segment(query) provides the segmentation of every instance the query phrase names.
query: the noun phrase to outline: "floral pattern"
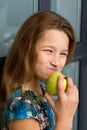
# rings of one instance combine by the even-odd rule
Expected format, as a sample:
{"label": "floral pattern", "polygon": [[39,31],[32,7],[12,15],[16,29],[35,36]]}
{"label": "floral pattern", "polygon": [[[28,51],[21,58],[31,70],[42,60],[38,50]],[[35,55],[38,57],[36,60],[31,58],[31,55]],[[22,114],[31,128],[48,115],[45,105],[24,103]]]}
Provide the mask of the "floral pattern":
{"label": "floral pattern", "polygon": [[50,105],[46,99],[44,95],[40,95],[35,92],[34,92],[30,90],[24,90],[26,91],[22,92],[22,87],[20,87],[18,88],[14,91],[12,95],[7,102],[7,103],[4,110],[3,115],[2,127],[1,130],[8,130],[8,129],[5,122],[12,120],[20,119],[31,118],[37,119],[40,125],[40,130],[54,130],[54,126],[55,122],[54,118],[54,114],[50,106]]}

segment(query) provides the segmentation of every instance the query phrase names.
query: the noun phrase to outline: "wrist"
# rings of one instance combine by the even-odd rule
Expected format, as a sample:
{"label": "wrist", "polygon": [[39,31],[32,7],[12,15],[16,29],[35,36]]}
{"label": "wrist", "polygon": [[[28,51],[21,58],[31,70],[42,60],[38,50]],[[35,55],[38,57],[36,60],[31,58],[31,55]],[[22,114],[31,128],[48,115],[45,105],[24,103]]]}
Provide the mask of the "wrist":
{"label": "wrist", "polygon": [[59,130],[57,129],[62,130],[72,130],[72,121],[68,120],[56,120],[55,125],[55,129],[53,130]]}

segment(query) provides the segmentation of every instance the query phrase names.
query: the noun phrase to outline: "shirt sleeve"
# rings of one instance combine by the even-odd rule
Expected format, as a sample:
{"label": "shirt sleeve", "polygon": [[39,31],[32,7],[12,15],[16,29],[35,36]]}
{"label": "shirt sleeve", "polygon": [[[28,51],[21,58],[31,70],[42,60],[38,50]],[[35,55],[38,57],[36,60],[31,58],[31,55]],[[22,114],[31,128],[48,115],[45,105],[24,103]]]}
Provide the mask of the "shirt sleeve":
{"label": "shirt sleeve", "polygon": [[6,121],[20,119],[30,118],[34,118],[38,120],[38,116],[36,111],[35,110],[35,109],[30,100],[25,99],[22,97],[16,97],[16,98],[9,102],[8,102],[7,106],[5,110],[5,119]]}

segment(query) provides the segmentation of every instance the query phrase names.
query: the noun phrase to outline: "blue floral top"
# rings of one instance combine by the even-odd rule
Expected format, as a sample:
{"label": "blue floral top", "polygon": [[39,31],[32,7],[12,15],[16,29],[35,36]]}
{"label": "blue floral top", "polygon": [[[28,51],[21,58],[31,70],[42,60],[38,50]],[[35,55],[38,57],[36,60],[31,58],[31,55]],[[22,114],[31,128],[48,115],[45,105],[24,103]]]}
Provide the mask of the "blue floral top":
{"label": "blue floral top", "polygon": [[38,120],[38,121],[40,125],[40,130],[54,130],[54,125],[55,123],[54,118],[54,114],[50,106],[50,105],[44,95],[40,95],[35,92],[34,92],[30,90],[24,90],[26,91],[22,92],[22,87],[20,87],[18,88],[14,91],[12,95],[7,102],[5,109],[3,113],[3,117],[2,126],[1,130],[8,130],[7,125],[6,127],[6,122],[11,120],[22,119],[29,118],[33,118],[37,120]]}

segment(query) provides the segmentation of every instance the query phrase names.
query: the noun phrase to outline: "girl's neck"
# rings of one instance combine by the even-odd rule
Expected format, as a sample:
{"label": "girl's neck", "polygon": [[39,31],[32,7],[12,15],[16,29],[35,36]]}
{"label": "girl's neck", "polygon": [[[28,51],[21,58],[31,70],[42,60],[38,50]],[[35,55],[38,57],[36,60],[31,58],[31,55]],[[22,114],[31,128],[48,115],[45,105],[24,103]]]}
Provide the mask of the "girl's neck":
{"label": "girl's neck", "polygon": [[25,90],[29,89],[29,90],[33,91],[42,95],[42,90],[40,85],[40,81],[30,80],[32,81],[27,82],[22,84],[22,89]]}

